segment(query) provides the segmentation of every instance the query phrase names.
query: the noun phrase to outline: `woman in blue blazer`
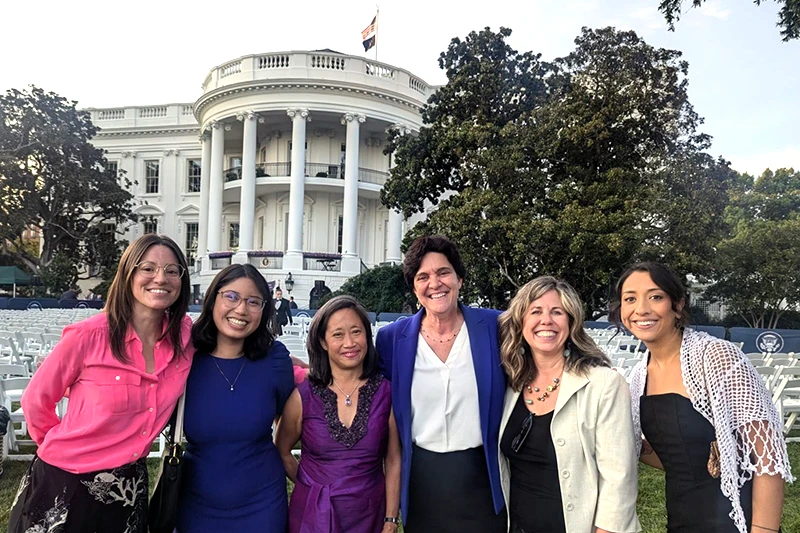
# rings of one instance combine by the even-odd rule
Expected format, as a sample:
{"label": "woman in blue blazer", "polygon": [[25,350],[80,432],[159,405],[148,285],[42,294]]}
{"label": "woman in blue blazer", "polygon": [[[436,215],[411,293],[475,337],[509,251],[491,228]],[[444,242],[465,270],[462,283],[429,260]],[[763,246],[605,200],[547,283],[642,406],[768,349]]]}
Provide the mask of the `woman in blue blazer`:
{"label": "woman in blue blazer", "polygon": [[401,507],[405,531],[409,533],[505,533],[507,525],[498,464],[498,438],[505,388],[505,378],[500,363],[496,311],[471,308],[459,304],[458,295],[466,272],[455,245],[443,236],[416,238],[406,254],[403,266],[404,279],[413,290],[422,308],[416,315],[378,330],[376,345],[380,358],[382,373],[391,380],[392,401],[402,445],[402,474]]}

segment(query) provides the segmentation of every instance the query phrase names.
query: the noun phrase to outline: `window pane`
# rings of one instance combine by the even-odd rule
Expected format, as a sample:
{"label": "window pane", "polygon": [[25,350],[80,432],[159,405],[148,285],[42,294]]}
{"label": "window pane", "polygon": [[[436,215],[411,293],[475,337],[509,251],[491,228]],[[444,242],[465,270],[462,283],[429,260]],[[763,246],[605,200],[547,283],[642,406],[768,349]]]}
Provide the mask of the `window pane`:
{"label": "window pane", "polygon": [[198,243],[199,223],[195,222],[186,223],[186,233],[185,248],[187,259],[189,266],[194,266],[196,260]]}
{"label": "window pane", "polygon": [[239,246],[239,223],[231,223],[229,227],[229,249],[238,248]]}
{"label": "window pane", "polygon": [[201,162],[198,160],[188,160],[187,165],[188,172],[187,173],[187,192],[192,193],[199,193],[201,186]]}

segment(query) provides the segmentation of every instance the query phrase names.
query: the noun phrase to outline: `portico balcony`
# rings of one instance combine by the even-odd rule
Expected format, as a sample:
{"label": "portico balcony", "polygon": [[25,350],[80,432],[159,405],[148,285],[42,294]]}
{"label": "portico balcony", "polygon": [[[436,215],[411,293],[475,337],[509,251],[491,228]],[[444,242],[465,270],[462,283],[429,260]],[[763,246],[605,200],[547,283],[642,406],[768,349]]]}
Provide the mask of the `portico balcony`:
{"label": "portico balcony", "polygon": [[[305,163],[305,177],[325,178],[343,180],[345,171],[345,164],[309,163]],[[291,162],[276,162],[274,163],[264,163],[256,164],[255,178],[288,178],[291,174]],[[358,178],[359,182],[384,186],[389,176],[388,172],[359,167]],[[231,183],[242,179],[242,167],[238,166],[224,170],[225,183]]]}

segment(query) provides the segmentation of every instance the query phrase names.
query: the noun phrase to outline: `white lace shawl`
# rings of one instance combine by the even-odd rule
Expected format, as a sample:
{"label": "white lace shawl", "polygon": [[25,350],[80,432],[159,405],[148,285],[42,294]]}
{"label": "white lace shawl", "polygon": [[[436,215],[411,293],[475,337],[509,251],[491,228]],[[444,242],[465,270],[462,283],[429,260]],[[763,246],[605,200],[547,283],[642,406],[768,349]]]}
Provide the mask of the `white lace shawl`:
{"label": "white lace shawl", "polygon": [[[745,519],[740,500],[740,487],[755,475],[767,474],[772,475],[780,474],[788,483],[793,481],[782,425],[763,381],[745,355],[733,344],[704,333],[686,329],[683,335],[680,358],[683,382],[694,409],[706,418],[714,427],[720,453],[721,473],[721,491],[731,500],[732,510],[729,515],[741,533],[747,533]],[[631,376],[631,394],[635,441],[640,452],[642,435],[639,403],[644,391],[647,374],[647,361],[643,360],[634,367]]]}

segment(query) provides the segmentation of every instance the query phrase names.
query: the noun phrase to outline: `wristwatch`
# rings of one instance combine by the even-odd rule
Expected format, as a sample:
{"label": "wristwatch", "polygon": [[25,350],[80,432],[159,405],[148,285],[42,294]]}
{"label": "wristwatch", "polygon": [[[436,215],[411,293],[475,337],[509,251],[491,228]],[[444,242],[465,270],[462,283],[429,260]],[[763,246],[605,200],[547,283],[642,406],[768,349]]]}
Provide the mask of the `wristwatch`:
{"label": "wristwatch", "polygon": [[390,523],[399,524],[399,518],[397,517],[388,517],[388,516],[383,519],[384,523]]}

